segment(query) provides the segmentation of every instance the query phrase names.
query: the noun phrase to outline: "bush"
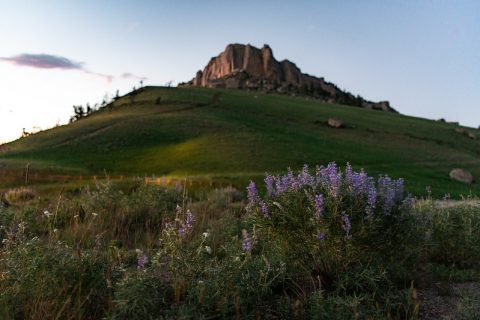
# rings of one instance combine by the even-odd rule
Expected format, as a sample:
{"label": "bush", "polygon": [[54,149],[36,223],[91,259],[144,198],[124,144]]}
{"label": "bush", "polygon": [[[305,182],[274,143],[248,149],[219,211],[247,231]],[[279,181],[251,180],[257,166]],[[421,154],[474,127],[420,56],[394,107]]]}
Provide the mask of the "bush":
{"label": "bush", "polygon": [[35,194],[33,190],[29,188],[22,187],[20,188],[12,189],[6,192],[4,196],[6,201],[11,204],[20,204],[28,201],[33,199],[35,196]]}
{"label": "bush", "polygon": [[431,201],[427,201],[416,207],[419,215],[423,218],[426,231],[426,258],[431,261],[448,265],[455,265],[463,268],[478,267],[480,259],[480,208],[478,204],[473,202],[465,201],[449,206],[445,206]]}
{"label": "bush", "polygon": [[[309,283],[338,289],[341,282],[343,287],[347,283],[341,279],[350,269],[358,273],[373,267],[379,274],[389,272],[388,276],[380,276],[382,280],[406,274],[409,268],[417,262],[418,242],[421,238],[417,231],[415,218],[411,211],[412,199],[404,194],[403,180],[393,180],[386,176],[379,177],[377,183],[363,171],[354,172],[349,164],[343,173],[332,163],[326,167],[318,167],[315,174],[311,174],[306,165],[297,175],[290,171],[284,176],[266,176],[265,183],[267,193],[265,197],[260,197],[255,184],[251,182],[248,189],[250,219],[258,238],[281,243],[284,257],[289,257],[289,266],[294,278],[304,284]],[[356,291],[357,282],[343,288],[348,292]],[[360,292],[370,285],[360,285]]]}

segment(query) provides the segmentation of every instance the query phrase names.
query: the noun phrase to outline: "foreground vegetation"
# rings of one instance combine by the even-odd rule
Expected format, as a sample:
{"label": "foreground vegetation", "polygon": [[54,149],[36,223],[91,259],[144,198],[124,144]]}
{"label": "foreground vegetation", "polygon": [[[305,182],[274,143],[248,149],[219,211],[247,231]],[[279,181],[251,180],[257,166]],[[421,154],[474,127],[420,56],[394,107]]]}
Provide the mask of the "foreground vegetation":
{"label": "foreground vegetation", "polygon": [[[415,199],[405,193],[403,179],[395,180],[383,175],[375,180],[362,171],[355,172],[348,164],[342,171],[332,162],[326,167],[308,168],[278,176],[266,175],[262,184],[251,182],[245,192],[230,187],[221,189],[189,189],[187,182],[166,188],[139,183],[128,186],[107,182],[76,190],[62,191],[54,197],[39,197],[31,188],[19,189],[6,193],[0,216],[0,319],[166,319],[171,318],[200,319],[225,318],[346,319],[416,319],[419,315],[428,316],[417,291],[442,281],[480,281],[480,209],[475,202],[465,201],[453,204],[448,200]],[[478,296],[459,301],[458,315],[473,319],[478,318]]]}
{"label": "foreground vegetation", "polygon": [[[265,172],[279,173],[288,167],[300,167],[305,163],[313,164],[334,161],[341,163],[349,161],[375,175],[386,173],[393,177],[406,178],[408,189],[418,195],[426,195],[425,187],[430,185],[435,196],[442,197],[446,190],[454,197],[480,193],[479,184],[468,185],[452,181],[448,175],[451,169],[459,167],[469,170],[476,178],[480,177],[479,140],[474,138],[480,134],[477,129],[460,127],[454,124],[347,106],[326,103],[306,98],[253,92],[199,88],[172,88],[146,87],[120,98],[98,111],[68,125],[41,132],[0,147],[0,176],[5,177],[0,183],[0,188],[24,182],[25,167],[30,163],[30,183],[43,183],[71,181],[87,177],[108,175],[117,178],[128,178],[150,176],[208,176],[214,179],[235,179],[240,184],[252,179],[261,180]],[[341,119],[345,124],[345,128],[335,129],[326,124],[329,118]]]}

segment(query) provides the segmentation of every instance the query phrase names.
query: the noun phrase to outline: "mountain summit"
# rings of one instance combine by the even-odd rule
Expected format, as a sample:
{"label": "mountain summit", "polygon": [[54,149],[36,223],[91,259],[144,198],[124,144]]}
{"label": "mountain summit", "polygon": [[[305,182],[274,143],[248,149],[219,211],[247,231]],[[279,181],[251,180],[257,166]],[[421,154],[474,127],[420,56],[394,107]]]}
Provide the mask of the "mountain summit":
{"label": "mountain summit", "polygon": [[223,52],[211,59],[203,71],[199,70],[192,80],[181,85],[217,88],[244,89],[311,96],[325,101],[385,111],[396,112],[390,105],[388,101],[374,102],[368,101],[359,96],[341,90],[335,85],[326,81],[322,78],[315,77],[304,73],[292,62],[288,60],[278,61],[274,58],[272,50],[267,44],[260,49],[250,45],[236,44],[229,44]]}

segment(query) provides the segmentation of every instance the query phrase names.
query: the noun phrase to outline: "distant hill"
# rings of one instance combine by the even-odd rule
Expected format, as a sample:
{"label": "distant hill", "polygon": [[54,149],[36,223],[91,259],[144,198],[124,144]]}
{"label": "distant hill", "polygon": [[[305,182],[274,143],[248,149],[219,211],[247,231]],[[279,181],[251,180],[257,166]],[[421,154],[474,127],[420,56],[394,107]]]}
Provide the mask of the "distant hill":
{"label": "distant hill", "polygon": [[[290,167],[297,169],[305,163],[313,165],[334,161],[343,166],[348,161],[357,168],[363,167],[373,174],[386,173],[394,177],[405,177],[410,190],[421,193],[428,185],[438,194],[480,193],[479,184],[468,185],[450,180],[449,171],[455,167],[467,168],[475,177],[480,177],[480,142],[469,137],[467,132],[479,136],[479,130],[466,128],[459,130],[457,125],[395,114],[320,102],[314,99],[236,90],[197,88],[178,88],[146,87],[116,101],[112,105],[74,123],[38,133],[7,144],[0,154],[0,180],[4,179],[3,172],[12,166],[24,167],[29,162],[34,173],[44,168],[50,172],[69,171],[79,175],[104,175],[104,170],[109,173],[128,176],[195,175],[214,177],[236,177],[240,179],[261,178],[265,172],[278,172]],[[326,124],[329,118],[341,119],[346,127],[339,129],[330,127]]]}
{"label": "distant hill", "polygon": [[374,102],[369,101],[345,91],[340,90],[337,86],[324,80],[304,73],[292,62],[288,60],[278,61],[274,58],[272,50],[267,44],[260,49],[250,45],[236,44],[229,44],[222,53],[211,59],[203,71],[198,71],[195,77],[190,81],[181,85],[215,88],[246,89],[250,90],[309,96],[328,102],[337,103],[365,108],[393,112],[397,112],[390,105],[388,101]]}

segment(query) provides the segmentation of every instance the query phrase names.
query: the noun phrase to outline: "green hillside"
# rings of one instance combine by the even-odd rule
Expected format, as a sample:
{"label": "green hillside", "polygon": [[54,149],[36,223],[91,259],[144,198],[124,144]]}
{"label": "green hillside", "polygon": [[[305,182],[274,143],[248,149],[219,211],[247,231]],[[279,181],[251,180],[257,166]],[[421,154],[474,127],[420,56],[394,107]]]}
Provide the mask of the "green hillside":
{"label": "green hillside", "polygon": [[[431,186],[435,194],[451,193],[452,195],[480,193],[479,184],[470,186],[449,180],[449,170],[457,166],[467,169],[480,178],[480,142],[454,130],[455,125],[389,113],[324,103],[304,98],[251,92],[192,88],[145,87],[134,95],[122,97],[112,105],[72,124],[52,129],[12,142],[6,146],[7,151],[0,154],[0,168],[5,174],[9,169],[31,163],[32,167],[52,172],[66,171],[71,175],[98,174],[107,173],[129,176],[158,175],[190,175],[247,178],[270,172],[282,171],[289,166],[296,169],[306,163],[313,165],[335,161],[342,166],[348,161],[357,168],[362,167],[372,174],[387,173],[394,177],[404,177],[410,190],[419,193],[424,192],[426,186]],[[329,128],[325,123],[331,117],[343,120],[347,127],[342,129]],[[478,129],[467,130],[480,136]]]}

